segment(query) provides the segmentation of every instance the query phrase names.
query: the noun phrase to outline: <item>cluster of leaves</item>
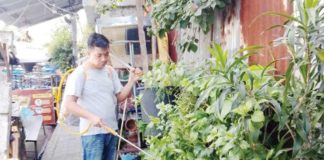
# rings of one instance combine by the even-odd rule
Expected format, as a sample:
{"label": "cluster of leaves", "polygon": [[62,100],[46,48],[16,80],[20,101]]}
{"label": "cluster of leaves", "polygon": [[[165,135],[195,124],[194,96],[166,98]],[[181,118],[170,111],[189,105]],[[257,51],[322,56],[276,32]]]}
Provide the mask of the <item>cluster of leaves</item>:
{"label": "cluster of leaves", "polygon": [[[213,11],[222,9],[226,7],[230,2],[230,0],[169,0],[162,0],[156,4],[154,0],[148,2],[153,5],[152,18],[157,22],[158,26],[152,31],[161,37],[164,37],[166,33],[178,27],[186,29],[187,28],[191,28],[195,25],[198,25],[198,29],[203,31],[203,33],[207,33],[210,31],[211,25],[214,21],[215,16]],[[188,38],[187,42],[182,44],[183,51],[185,50],[192,51],[196,52],[197,48],[196,43],[199,41],[193,36]]]}
{"label": "cluster of leaves", "polygon": [[153,64],[152,69],[144,75],[143,77],[143,81],[146,85],[151,87],[152,88],[164,88],[170,86],[179,86],[179,80],[184,79],[182,78],[186,76],[184,65],[181,61],[180,63],[165,62],[158,60]]}
{"label": "cluster of leaves", "polygon": [[318,0],[305,0],[304,2],[298,1],[298,12],[296,16],[275,13],[271,14],[288,18],[287,22],[283,26],[286,30],[285,34],[281,40],[288,46],[291,55],[291,59],[286,74],[282,77],[273,78],[271,65],[266,67],[255,65],[249,66],[245,60],[253,53],[251,49],[245,49],[251,53],[243,55],[230,56],[216,43],[210,50],[212,57],[200,67],[188,69],[187,67],[177,66],[174,70],[184,70],[185,75],[179,79],[177,85],[181,87],[181,91],[176,100],[175,105],[161,103],[157,106],[160,110],[158,117],[152,117],[152,121],[148,126],[160,130],[160,135],[147,138],[150,152],[157,157],[154,159],[269,159],[321,159],[324,155],[323,131],[324,97],[324,64],[323,57],[324,7],[318,4]]}
{"label": "cluster of leaves", "polygon": [[96,6],[96,10],[98,13],[103,15],[107,13],[106,12],[117,8],[118,7],[118,3],[125,1],[123,0],[108,0],[110,1],[106,1],[104,2],[106,3],[102,4]]}
{"label": "cluster of leaves", "polygon": [[179,87],[181,87],[181,82],[189,73],[184,69],[185,65],[181,62],[179,63],[165,62],[158,60],[153,64],[151,71],[147,72],[143,77],[143,81],[146,85],[148,87],[152,89],[156,92],[157,98],[156,96],[156,101],[158,102],[162,100],[168,96],[174,94],[178,92]]}
{"label": "cluster of leaves", "polygon": [[[151,123],[147,127],[155,127],[161,131],[161,135],[148,138],[149,148],[150,152],[161,159],[213,159],[217,158],[238,159],[252,159],[256,157],[263,159],[279,156],[285,152],[275,155],[276,148],[271,145],[277,146],[272,141],[271,133],[267,134],[265,126],[270,122],[280,125],[283,129],[286,119],[280,119],[281,108],[278,105],[282,99],[280,93],[284,87],[272,77],[274,76],[268,74],[269,69],[261,66],[249,66],[245,61],[248,55],[240,58],[232,58],[227,55],[227,52],[223,51],[219,45],[215,45],[210,50],[214,58],[207,61],[204,67],[200,67],[193,70],[191,75],[184,78],[181,82],[181,92],[176,101],[176,106],[161,104],[158,106],[160,110],[159,117],[153,118]],[[283,139],[289,137],[289,133],[278,137]]]}
{"label": "cluster of leaves", "polygon": [[52,60],[52,64],[53,63],[59,67],[62,72],[64,72],[68,70],[69,68],[73,67],[73,62],[72,64],[73,59],[72,50],[72,38],[71,33],[68,28],[69,27],[63,27],[58,29],[57,29],[53,35],[51,43],[49,43],[48,48]]}
{"label": "cluster of leaves", "polygon": [[195,1],[187,0],[162,0],[157,3],[153,3],[153,8],[152,17],[157,21],[159,25],[157,29],[158,36],[164,36],[166,32],[174,29],[179,26],[182,28],[186,28],[190,27],[190,25],[194,23],[199,25],[199,26],[205,34],[210,30],[211,25],[214,20],[214,11],[217,9],[223,9],[229,2],[229,0],[193,0]]}

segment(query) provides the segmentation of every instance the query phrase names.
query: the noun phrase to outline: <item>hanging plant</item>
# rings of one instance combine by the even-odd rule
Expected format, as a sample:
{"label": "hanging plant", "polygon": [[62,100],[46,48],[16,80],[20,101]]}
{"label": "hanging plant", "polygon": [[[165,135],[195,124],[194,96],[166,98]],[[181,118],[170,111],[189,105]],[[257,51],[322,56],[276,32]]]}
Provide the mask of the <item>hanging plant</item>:
{"label": "hanging plant", "polygon": [[[103,3],[98,3],[97,7],[96,5],[96,10],[99,14],[103,15],[106,14],[107,11],[110,11],[117,8],[119,3],[123,2],[125,0],[108,0],[110,1],[106,1]],[[99,1],[97,0],[96,0],[97,2]]]}
{"label": "hanging plant", "polygon": [[[217,10],[221,10],[225,8],[229,3],[230,5],[230,0],[162,0],[157,3],[153,3],[156,1],[152,0],[147,3],[153,5],[152,18],[156,21],[158,25],[156,29],[154,29],[154,33],[162,37],[168,32],[179,27],[184,29],[188,28],[192,28],[196,25],[198,26],[197,29],[203,31],[205,34],[209,32],[211,28],[211,24],[213,24],[215,18],[214,13]],[[197,45],[196,45],[198,41],[195,37],[195,35],[191,35],[188,39],[187,43],[185,42],[181,44],[183,52],[186,50],[196,52],[197,50]]]}

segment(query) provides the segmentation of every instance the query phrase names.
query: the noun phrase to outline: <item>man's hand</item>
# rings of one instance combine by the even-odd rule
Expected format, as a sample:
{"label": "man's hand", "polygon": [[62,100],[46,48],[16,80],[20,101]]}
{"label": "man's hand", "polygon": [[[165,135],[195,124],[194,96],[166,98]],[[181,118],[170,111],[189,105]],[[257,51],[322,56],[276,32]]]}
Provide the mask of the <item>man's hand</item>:
{"label": "man's hand", "polygon": [[138,81],[141,77],[142,77],[143,73],[139,68],[131,68],[129,72],[130,72],[129,79],[129,81],[134,82]]}
{"label": "man's hand", "polygon": [[104,124],[101,118],[95,115],[92,115],[89,120],[90,120],[93,126],[98,127],[103,127],[104,125]]}
{"label": "man's hand", "polygon": [[127,98],[131,91],[134,84],[142,77],[143,73],[139,68],[130,68],[129,73],[129,78],[128,82],[118,94],[116,94],[117,100],[118,102],[122,102],[123,101]]}

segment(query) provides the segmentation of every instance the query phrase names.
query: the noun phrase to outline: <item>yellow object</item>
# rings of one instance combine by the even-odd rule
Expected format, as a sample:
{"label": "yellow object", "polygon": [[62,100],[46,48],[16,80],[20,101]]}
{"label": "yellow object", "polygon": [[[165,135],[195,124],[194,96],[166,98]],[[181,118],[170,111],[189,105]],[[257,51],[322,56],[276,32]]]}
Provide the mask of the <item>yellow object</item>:
{"label": "yellow object", "polygon": [[56,102],[56,112],[59,120],[60,112],[60,101],[62,97],[61,94],[62,96],[62,88],[65,81],[68,75],[74,71],[74,68],[71,68],[73,69],[69,69],[67,72],[66,71],[63,75],[60,81],[57,91],[56,98],[55,96]]}
{"label": "yellow object", "polygon": [[165,37],[159,38],[161,37],[157,37],[157,41],[159,54],[159,59],[164,62],[169,62],[170,60],[169,51],[168,42],[168,38],[166,33],[164,36]]}
{"label": "yellow object", "polygon": [[[55,99],[57,97],[57,94],[58,90],[57,92],[58,88],[59,87],[52,87],[52,94],[54,97]],[[56,101],[57,100],[55,100],[55,101]]]}
{"label": "yellow object", "polygon": [[73,135],[75,135],[80,136],[86,133],[90,129],[91,125],[91,123],[84,131],[78,132],[79,131],[74,131],[68,127],[69,126],[64,123],[64,118],[60,117],[60,103],[62,96],[62,89],[63,85],[69,74],[73,72],[74,70],[74,68],[71,69],[64,73],[61,79],[55,95],[56,105],[56,112],[58,119],[59,125],[67,132]]}

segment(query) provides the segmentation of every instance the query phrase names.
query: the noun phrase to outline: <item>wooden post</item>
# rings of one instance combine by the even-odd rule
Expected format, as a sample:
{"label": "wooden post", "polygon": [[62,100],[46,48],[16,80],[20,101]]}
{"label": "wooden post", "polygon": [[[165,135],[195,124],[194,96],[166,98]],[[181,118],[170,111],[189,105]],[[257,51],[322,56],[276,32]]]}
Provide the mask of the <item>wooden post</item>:
{"label": "wooden post", "polygon": [[[152,59],[154,63],[157,58],[157,47],[156,43],[157,41],[157,37],[153,35],[152,36],[151,40],[152,44]],[[151,21],[152,25],[152,29],[154,30],[156,26],[155,23],[155,21],[153,20]]]}
{"label": "wooden post", "polygon": [[143,1],[141,0],[137,0],[136,7],[137,13],[138,31],[139,39],[140,43],[140,47],[142,58],[142,63],[143,71],[146,72],[148,71],[148,57],[147,53],[146,42],[144,30],[144,21],[143,12],[144,14],[143,7]]}
{"label": "wooden post", "polygon": [[7,48],[6,44],[0,42],[0,51],[3,57],[5,66],[0,67],[0,72],[2,72],[1,68],[3,67],[6,68],[7,73],[6,78],[1,78],[4,76],[2,75],[1,74],[0,83],[0,89],[2,93],[1,92],[0,101],[0,126],[1,130],[0,143],[0,159],[6,159],[8,158],[9,148],[10,125],[10,121],[11,117],[10,115],[11,111],[11,102],[12,104],[11,97],[11,91],[10,78],[9,57],[7,53]]}
{"label": "wooden post", "polygon": [[80,57],[78,57],[77,38],[77,32],[76,17],[77,19],[76,15],[72,14],[71,17],[71,21],[72,37],[72,48],[73,58],[74,58],[72,63],[73,63],[74,66],[76,66],[77,59]]}

